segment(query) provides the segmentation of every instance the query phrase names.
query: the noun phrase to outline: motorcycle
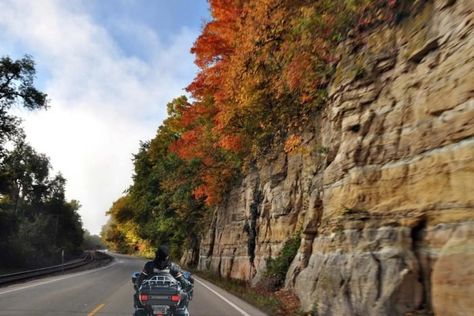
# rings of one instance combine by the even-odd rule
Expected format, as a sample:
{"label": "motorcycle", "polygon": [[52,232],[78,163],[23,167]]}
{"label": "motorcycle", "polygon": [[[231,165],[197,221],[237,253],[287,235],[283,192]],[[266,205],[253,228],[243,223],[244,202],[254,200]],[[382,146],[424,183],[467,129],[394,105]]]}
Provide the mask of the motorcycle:
{"label": "motorcycle", "polygon": [[[136,287],[136,282],[141,272],[136,272],[132,274],[132,282],[137,293],[139,301],[143,307],[141,314],[144,316],[189,316],[187,305],[187,302],[182,302],[187,299],[188,303],[192,298],[193,290],[187,291],[181,287],[181,284],[168,272],[165,271],[157,273],[150,278],[143,281],[139,288]],[[189,272],[183,273],[184,277],[192,282],[192,279]]]}

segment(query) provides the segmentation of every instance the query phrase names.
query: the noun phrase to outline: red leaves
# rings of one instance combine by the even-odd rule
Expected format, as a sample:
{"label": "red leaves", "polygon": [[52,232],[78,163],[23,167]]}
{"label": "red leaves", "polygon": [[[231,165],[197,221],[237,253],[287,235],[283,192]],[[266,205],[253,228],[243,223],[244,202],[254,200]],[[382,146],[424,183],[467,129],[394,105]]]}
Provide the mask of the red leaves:
{"label": "red leaves", "polygon": [[293,58],[287,68],[286,75],[287,83],[289,88],[293,91],[300,87],[303,79],[309,75],[308,73],[312,71],[312,65],[311,58],[308,53],[304,53],[298,55]]}
{"label": "red leaves", "polygon": [[175,153],[182,159],[189,162],[196,160],[200,162],[197,172],[198,178],[195,182],[200,183],[193,189],[193,194],[196,199],[204,199],[207,205],[214,205],[219,202],[222,195],[225,191],[231,179],[236,173],[235,167],[227,160],[228,158],[223,151],[236,151],[240,150],[240,140],[238,136],[232,135],[226,135],[216,131],[215,120],[217,110],[213,102],[208,100],[197,101],[189,107],[183,108],[178,120],[179,129],[182,130],[180,137],[169,146],[169,150]]}
{"label": "red leaves", "polygon": [[239,152],[242,148],[242,144],[241,137],[236,135],[223,135],[219,142],[220,147],[221,147],[229,151],[235,152]]}
{"label": "red leaves", "polygon": [[184,132],[178,140],[170,145],[170,151],[175,153],[181,158],[185,160],[190,160],[196,158],[202,158],[203,154],[199,152],[198,147],[199,149],[199,141],[202,134],[202,128],[196,128],[191,130]]}
{"label": "red leaves", "polygon": [[222,73],[224,73],[224,65],[221,63],[217,63],[211,67],[207,68],[199,73],[190,85],[185,89],[189,92],[196,98],[203,98],[217,94],[222,87]]}
{"label": "red leaves", "polygon": [[225,63],[234,52],[234,40],[237,33],[237,21],[241,13],[241,1],[235,0],[211,0],[210,3],[212,13],[214,20],[206,24],[200,36],[199,36],[191,50],[196,56],[195,62],[202,70],[191,84],[186,89],[196,97],[202,97],[215,94],[219,89],[222,84],[222,74],[224,73]]}
{"label": "red leaves", "polygon": [[240,15],[241,11],[242,4],[247,1],[237,0],[210,0],[211,13],[215,20],[221,20],[231,22],[229,21],[234,21]]}
{"label": "red leaves", "polygon": [[235,174],[235,170],[230,166],[229,166],[224,163],[218,163],[213,166],[205,169],[201,175],[202,184],[195,188],[193,192],[195,199],[204,199],[206,205],[211,206],[215,205],[221,202],[222,196],[226,191],[228,187],[230,181]]}
{"label": "red leaves", "polygon": [[205,198],[207,204],[211,205],[218,202],[221,193],[225,189],[226,183],[235,172],[224,171],[229,168],[225,157],[220,151],[240,152],[241,146],[240,138],[235,135],[227,135],[224,131],[226,127],[216,128],[218,114],[220,110],[216,100],[222,102],[226,95],[223,91],[225,76],[228,70],[229,60],[234,55],[235,39],[238,35],[238,21],[242,13],[242,6],[245,1],[239,0],[210,0],[211,9],[213,20],[206,24],[201,34],[196,41],[191,51],[196,56],[195,63],[202,69],[187,89],[197,101],[182,113],[180,124],[184,131],[179,139],[170,146],[170,150],[177,153],[179,157],[185,160],[199,159],[204,166],[200,173],[200,181],[203,183],[195,188],[194,195],[197,199]]}
{"label": "red leaves", "polygon": [[[324,99],[324,90],[330,80],[336,61],[335,49],[352,28],[357,33],[388,17],[387,11],[399,6],[402,0],[370,0],[352,3],[343,0],[293,1],[273,0],[209,0],[213,19],[204,26],[202,33],[195,42],[191,51],[196,55],[195,63],[202,69],[187,89],[196,101],[191,105],[180,108],[176,123],[181,137],[170,146],[170,150],[178,154],[184,160],[198,159],[204,167],[199,173],[199,185],[193,190],[196,199],[204,198],[209,206],[217,203],[228,182],[236,173],[238,161],[251,154],[258,155],[259,147],[270,146],[272,135],[306,120],[313,107],[317,108]],[[286,142],[284,150],[290,152],[299,147],[301,141],[300,137],[292,136]]]}
{"label": "red leaves", "polygon": [[221,180],[226,179],[210,174],[202,174],[202,180],[204,183],[195,188],[193,192],[195,199],[204,199],[206,205],[210,206],[215,205],[220,202],[221,197],[220,195],[221,191],[219,188],[222,184]]}
{"label": "red leaves", "polygon": [[202,34],[197,39],[191,51],[196,57],[195,63],[202,69],[209,67],[213,65],[226,56],[229,56],[233,50],[229,42],[223,35],[232,33],[231,31],[226,29],[226,24],[222,22],[210,22],[205,27]]}
{"label": "red leaves", "polygon": [[196,199],[205,199],[209,194],[207,189],[205,185],[200,185],[193,190],[193,194]]}

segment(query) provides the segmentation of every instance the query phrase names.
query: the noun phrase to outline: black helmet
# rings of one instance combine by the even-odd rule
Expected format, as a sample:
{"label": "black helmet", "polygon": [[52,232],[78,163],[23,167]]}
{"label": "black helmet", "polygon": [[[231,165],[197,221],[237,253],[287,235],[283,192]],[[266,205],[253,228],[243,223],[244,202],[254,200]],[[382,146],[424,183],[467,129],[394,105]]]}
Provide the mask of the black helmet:
{"label": "black helmet", "polygon": [[154,262],[156,266],[158,269],[162,269],[166,268],[169,264],[169,251],[168,246],[164,245],[161,245],[157,250],[155,253],[155,257]]}

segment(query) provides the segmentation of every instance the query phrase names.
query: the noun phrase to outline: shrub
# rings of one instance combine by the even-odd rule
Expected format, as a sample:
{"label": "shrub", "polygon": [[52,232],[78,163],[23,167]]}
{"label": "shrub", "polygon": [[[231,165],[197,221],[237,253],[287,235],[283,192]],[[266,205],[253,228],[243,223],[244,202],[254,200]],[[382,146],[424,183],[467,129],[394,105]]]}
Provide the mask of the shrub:
{"label": "shrub", "polygon": [[267,269],[265,275],[267,279],[265,282],[267,286],[265,287],[273,287],[273,291],[283,286],[283,284],[292,261],[295,257],[299,248],[301,241],[300,233],[296,233],[285,242],[281,252],[277,257],[273,258],[269,258],[267,261]]}

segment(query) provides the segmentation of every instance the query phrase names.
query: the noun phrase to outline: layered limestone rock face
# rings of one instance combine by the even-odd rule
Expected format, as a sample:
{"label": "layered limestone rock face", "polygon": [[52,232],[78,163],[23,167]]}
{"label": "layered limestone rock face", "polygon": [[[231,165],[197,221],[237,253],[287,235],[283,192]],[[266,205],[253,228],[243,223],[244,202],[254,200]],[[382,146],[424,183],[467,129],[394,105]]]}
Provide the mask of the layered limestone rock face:
{"label": "layered limestone rock face", "polygon": [[341,47],[341,59],[329,92],[329,101],[314,123],[302,136],[303,142],[293,152],[276,154],[259,163],[230,194],[223,205],[216,209],[209,231],[201,240],[198,267],[216,272],[223,276],[257,282],[265,271],[267,258],[277,256],[285,240],[295,234],[302,234],[300,249],[287,274],[285,287],[298,295],[304,309],[322,315],[403,315],[411,312],[444,315],[474,315],[474,188],[474,4],[471,0],[427,2],[421,12],[405,20],[397,27],[379,29],[366,36],[363,47],[355,47],[349,43]]}

